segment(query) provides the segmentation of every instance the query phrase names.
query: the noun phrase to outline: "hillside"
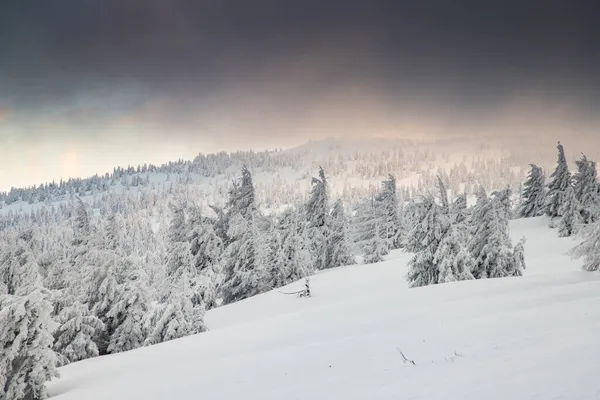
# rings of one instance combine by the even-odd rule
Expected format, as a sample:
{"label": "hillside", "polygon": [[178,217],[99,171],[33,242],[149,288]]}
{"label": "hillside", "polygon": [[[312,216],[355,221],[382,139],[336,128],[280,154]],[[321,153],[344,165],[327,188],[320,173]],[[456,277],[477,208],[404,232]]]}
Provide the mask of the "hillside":
{"label": "hillside", "polygon": [[[262,399],[454,399],[469,400],[492,399],[596,399],[600,397],[595,366],[600,355],[597,334],[600,324],[600,274],[581,272],[579,261],[573,261],[565,254],[575,243],[570,239],[559,239],[544,217],[510,222],[513,242],[525,235],[527,269],[524,277],[470,281],[409,289],[404,278],[408,254],[394,252],[382,263],[339,268],[319,273],[313,279],[313,298],[304,299],[282,294],[277,290],[207,312],[206,319],[210,332],[124,353],[77,362],[60,369],[62,377],[49,385],[52,398],[59,400],[110,400],[225,399],[243,398]],[[284,292],[296,290],[298,282],[280,290]],[[415,364],[404,361],[400,351]]]}
{"label": "hillside", "polygon": [[422,193],[432,186],[437,175],[442,177],[453,194],[466,190],[470,195],[479,183],[489,190],[502,188],[510,184],[515,190],[527,171],[528,163],[541,158],[550,166],[554,161],[553,145],[548,147],[552,155],[541,157],[532,152],[523,157],[521,149],[515,149],[498,141],[466,139],[440,140],[426,142],[403,139],[365,139],[330,139],[310,142],[292,149],[264,152],[245,151],[234,153],[200,154],[193,160],[180,160],[159,166],[146,165],[117,168],[109,174],[67,180],[24,188],[14,188],[6,193],[0,192],[0,227],[2,217],[18,214],[27,215],[43,208],[70,203],[76,195],[89,204],[101,202],[106,196],[135,197],[140,193],[157,195],[162,198],[170,197],[174,193],[182,193],[208,211],[208,205],[222,206],[233,179],[237,178],[243,165],[247,165],[252,171],[258,203],[263,210],[277,210],[287,205],[305,201],[314,175],[320,165],[328,174],[332,196],[342,198],[345,204],[353,204],[369,196],[380,187],[381,181],[391,173],[397,178],[399,188],[412,193]]}

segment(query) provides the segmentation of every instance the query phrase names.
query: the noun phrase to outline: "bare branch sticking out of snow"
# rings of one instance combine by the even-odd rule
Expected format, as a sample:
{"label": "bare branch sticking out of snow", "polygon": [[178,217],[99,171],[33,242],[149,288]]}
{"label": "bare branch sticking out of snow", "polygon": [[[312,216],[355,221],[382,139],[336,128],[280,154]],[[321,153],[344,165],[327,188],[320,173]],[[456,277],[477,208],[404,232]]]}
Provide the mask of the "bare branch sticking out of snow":
{"label": "bare branch sticking out of snow", "polygon": [[397,347],[396,348],[398,352],[402,358],[404,363],[406,364],[410,364],[411,365],[416,366],[416,364],[414,360],[412,360],[408,359],[400,349],[401,348]]}

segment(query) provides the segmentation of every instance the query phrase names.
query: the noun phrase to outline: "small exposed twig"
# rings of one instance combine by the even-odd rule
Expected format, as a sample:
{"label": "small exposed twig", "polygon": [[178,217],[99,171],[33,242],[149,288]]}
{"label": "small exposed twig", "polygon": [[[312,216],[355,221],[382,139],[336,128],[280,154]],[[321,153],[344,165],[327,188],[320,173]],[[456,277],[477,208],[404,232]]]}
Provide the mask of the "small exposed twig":
{"label": "small exposed twig", "polygon": [[416,366],[416,364],[414,360],[409,360],[399,348],[400,347],[396,347],[396,348],[398,352],[402,358],[404,363],[406,364],[410,364],[411,365]]}
{"label": "small exposed twig", "polygon": [[278,291],[279,293],[287,295],[296,295],[301,293],[305,291],[303,290],[299,290],[301,291],[291,292],[284,292]]}

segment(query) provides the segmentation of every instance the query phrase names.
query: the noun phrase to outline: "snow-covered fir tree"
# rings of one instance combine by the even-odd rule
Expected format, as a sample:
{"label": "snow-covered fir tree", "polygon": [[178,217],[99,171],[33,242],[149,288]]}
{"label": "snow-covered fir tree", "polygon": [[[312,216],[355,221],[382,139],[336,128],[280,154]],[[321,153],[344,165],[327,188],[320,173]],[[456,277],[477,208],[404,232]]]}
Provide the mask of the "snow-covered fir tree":
{"label": "snow-covered fir tree", "polygon": [[386,215],[383,209],[379,207],[373,196],[369,201],[365,202],[359,206],[354,223],[354,240],[363,258],[363,262],[368,264],[383,261],[383,257],[389,253],[389,243],[387,239],[386,222]]}
{"label": "snow-covered fir tree", "polygon": [[275,246],[269,275],[271,279],[270,287],[275,288],[283,286],[298,280],[309,275],[313,272],[312,267],[311,258],[308,247],[308,242],[300,215],[296,210],[288,209],[278,218],[273,235],[277,239]]}
{"label": "snow-covered fir tree", "polygon": [[11,240],[7,247],[6,252],[0,259],[0,279],[6,288],[7,294],[14,295],[25,295],[37,288],[41,285],[41,278],[39,274],[39,267],[32,249],[33,241],[33,231],[30,229],[26,229]]}
{"label": "snow-covered fir tree", "polygon": [[583,258],[583,262],[582,269],[585,271],[600,271],[600,222],[596,222],[586,231],[582,242],[571,250],[570,254],[575,258]]}
{"label": "snow-covered fir tree", "polygon": [[159,304],[152,312],[148,314],[145,323],[149,334],[145,341],[145,345],[151,345],[160,343],[203,332],[207,330],[203,320],[205,309],[201,306],[194,306],[190,300],[192,296],[191,291],[188,285],[188,278],[184,272],[177,284],[177,287],[170,291],[168,299],[163,303]]}
{"label": "snow-covered fir tree", "polygon": [[523,237],[513,248],[513,258],[514,256],[513,270],[509,270],[509,276],[522,276],[523,272],[526,268],[525,257],[525,250],[524,246],[527,239]]}
{"label": "snow-covered fir tree", "polygon": [[401,231],[401,224],[398,206],[398,202],[396,182],[396,178],[390,174],[387,179],[382,182],[382,186],[380,191],[376,197],[377,207],[381,207],[384,217],[382,222],[383,224],[382,228],[385,233],[384,237],[387,243],[387,247],[390,249],[398,249],[401,245],[401,241],[400,237]]}
{"label": "snow-covered fir tree", "polygon": [[103,322],[92,313],[87,306],[76,299],[71,297],[65,306],[58,315],[56,319],[58,327],[54,335],[55,340],[54,345],[54,349],[61,357],[61,365],[97,356],[99,355],[99,351],[94,339],[99,336],[105,329]]}
{"label": "snow-covered fir tree", "polygon": [[599,188],[597,174],[596,163],[588,160],[586,156],[582,155],[581,159],[576,161],[577,171],[573,177],[573,186],[575,198],[581,208],[580,210],[583,224],[588,224],[596,220],[600,205]]}
{"label": "snow-covered fir tree", "polygon": [[320,270],[332,267],[331,262],[331,250],[328,246],[328,242],[331,231],[329,219],[329,189],[324,170],[320,166],[318,178],[312,177],[312,186],[309,199],[306,204],[307,234],[310,241],[310,248],[312,259],[316,269]]}
{"label": "snow-covered fir tree", "polygon": [[583,212],[583,208],[575,195],[573,187],[569,186],[566,191],[563,197],[563,201],[559,210],[561,216],[558,225],[558,235],[561,237],[567,237],[577,233],[584,222]]}
{"label": "snow-covered fir tree", "polygon": [[571,184],[571,175],[570,173],[562,144],[559,142],[557,146],[558,154],[557,164],[556,168],[550,177],[550,181],[546,198],[546,214],[552,218],[560,216],[560,208],[563,202],[564,196],[567,189]]}
{"label": "snow-covered fir tree", "polygon": [[475,267],[473,271],[474,277],[478,279],[503,277],[515,275],[517,270],[513,253],[513,247],[510,239],[508,222],[511,208],[510,201],[510,188],[494,193],[490,200],[482,189],[479,193],[477,203],[472,216],[473,233],[470,241],[469,248],[475,261]]}
{"label": "snow-covered fir tree", "polygon": [[[352,252],[352,246],[349,234],[348,220],[345,214],[344,206],[341,199],[338,199],[334,204],[330,215],[331,227],[331,232],[329,240],[329,246],[331,249],[331,266],[335,267],[347,265],[351,265],[355,263],[355,258]],[[395,235],[390,237],[396,237]]]}
{"label": "snow-covered fir tree", "polygon": [[409,268],[407,279],[410,287],[418,287],[436,284],[439,282],[439,271],[436,261],[435,255],[437,251],[445,229],[441,207],[437,205],[431,196],[427,196],[422,200],[423,212],[421,220],[417,222],[408,235],[409,239],[407,247],[415,252],[408,264]]}
{"label": "snow-covered fir tree", "polygon": [[95,249],[86,255],[88,274],[83,295],[84,301],[94,315],[102,321],[106,329],[94,339],[101,355],[106,354],[108,350],[108,346],[114,329],[114,322],[109,312],[115,304],[122,289],[120,289],[122,260],[116,252],[105,249]]}
{"label": "snow-covered fir tree", "polygon": [[534,164],[530,164],[531,168],[527,179],[524,184],[522,193],[521,194],[521,204],[517,215],[521,218],[529,218],[544,215],[546,206],[545,177],[542,168],[541,168]]}
{"label": "snow-covered fir tree", "polygon": [[446,227],[441,240],[433,256],[433,263],[436,265],[439,272],[437,283],[445,283],[449,282],[473,279],[472,271],[474,267],[475,263],[471,255],[465,247],[465,237],[461,228],[449,221],[446,221]]}
{"label": "snow-covered fir tree", "polygon": [[143,346],[147,336],[147,332],[145,326],[145,318],[149,310],[151,301],[146,282],[147,278],[139,266],[130,263],[124,283],[121,287],[119,295],[108,313],[108,317],[112,319],[114,330],[110,337],[110,341],[108,345],[108,352],[113,353],[131,350]]}
{"label": "snow-covered fir tree", "polygon": [[47,395],[44,383],[59,375],[57,370],[58,358],[52,347],[53,343],[52,333],[56,326],[51,317],[52,307],[42,290],[36,289],[26,295],[22,296],[5,295],[0,300],[0,399],[27,400],[45,399]]}
{"label": "snow-covered fir tree", "polygon": [[189,238],[193,267],[197,276],[195,280],[195,288],[196,296],[199,296],[204,306],[207,310],[216,306],[217,294],[217,289],[219,278],[219,268],[223,251],[223,242],[221,238],[215,230],[213,223],[207,218],[201,215],[199,209],[195,208],[190,211],[192,215],[188,223],[190,227]]}
{"label": "snow-covered fir tree", "polygon": [[223,278],[220,293],[224,304],[232,303],[261,293],[269,289],[266,264],[260,261],[265,260],[266,245],[264,237],[259,229],[258,216],[253,213],[246,219],[240,214],[235,215],[230,221],[228,234],[230,241],[223,256]]}

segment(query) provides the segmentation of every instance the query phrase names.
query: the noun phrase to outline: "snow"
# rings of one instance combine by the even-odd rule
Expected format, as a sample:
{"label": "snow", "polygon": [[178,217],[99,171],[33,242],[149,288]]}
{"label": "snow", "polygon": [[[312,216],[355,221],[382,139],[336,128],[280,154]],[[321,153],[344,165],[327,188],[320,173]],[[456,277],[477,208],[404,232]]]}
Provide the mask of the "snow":
{"label": "snow", "polygon": [[[405,280],[409,255],[394,251],[382,263],[342,267],[318,273],[311,281],[313,297],[301,299],[280,293],[298,290],[303,282],[207,312],[205,321],[211,330],[205,333],[128,352],[76,362],[60,369],[62,377],[49,384],[49,392],[58,400],[137,399],[145,400],[190,399],[454,399],[469,400],[542,399],[600,399],[597,368],[600,351],[598,332],[600,325],[600,274],[581,271],[581,262],[572,260],[565,253],[576,244],[572,239],[561,239],[549,228],[546,217],[511,221],[511,235],[514,242],[524,236],[527,267],[524,277],[459,282],[409,289]],[[400,352],[415,364],[405,362]]]}

